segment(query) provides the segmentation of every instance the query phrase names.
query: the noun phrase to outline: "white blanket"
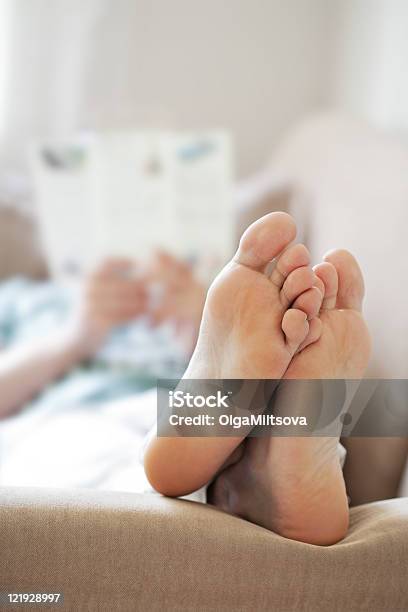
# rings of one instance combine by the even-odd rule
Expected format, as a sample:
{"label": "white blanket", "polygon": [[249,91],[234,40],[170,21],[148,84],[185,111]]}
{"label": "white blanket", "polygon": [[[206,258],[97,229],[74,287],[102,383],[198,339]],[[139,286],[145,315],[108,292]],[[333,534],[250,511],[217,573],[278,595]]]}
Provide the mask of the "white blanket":
{"label": "white blanket", "polygon": [[81,405],[50,412],[45,409],[29,410],[0,423],[0,485],[21,486],[73,487],[86,487],[143,492],[148,486],[143,470],[140,457],[144,437],[156,420],[156,391],[152,390],[135,396],[98,405]]}

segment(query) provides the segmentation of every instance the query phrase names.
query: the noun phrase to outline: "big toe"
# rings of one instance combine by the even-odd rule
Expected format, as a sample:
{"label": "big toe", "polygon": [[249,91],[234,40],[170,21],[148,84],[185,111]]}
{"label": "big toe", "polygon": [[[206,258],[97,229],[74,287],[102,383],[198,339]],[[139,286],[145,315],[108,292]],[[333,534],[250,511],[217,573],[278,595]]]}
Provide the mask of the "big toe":
{"label": "big toe", "polygon": [[238,263],[245,265],[255,270],[263,271],[266,265],[279,255],[294,239],[296,235],[296,226],[292,217],[284,212],[274,212],[264,216],[248,227],[241,238],[239,247],[234,259]]}
{"label": "big toe", "polygon": [[330,263],[336,268],[338,276],[338,291],[337,295],[336,308],[343,309],[354,309],[360,311],[362,308],[362,304],[364,296],[364,279],[360,268],[356,260],[352,254],[346,250],[339,249],[330,251],[324,256],[324,260]]}

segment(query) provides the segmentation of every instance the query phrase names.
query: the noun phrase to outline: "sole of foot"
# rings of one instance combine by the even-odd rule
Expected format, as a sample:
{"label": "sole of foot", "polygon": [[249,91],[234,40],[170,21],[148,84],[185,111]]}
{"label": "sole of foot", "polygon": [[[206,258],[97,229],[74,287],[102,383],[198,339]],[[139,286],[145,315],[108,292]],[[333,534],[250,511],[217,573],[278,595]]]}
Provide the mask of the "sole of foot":
{"label": "sole of foot", "polygon": [[[212,284],[207,295],[197,344],[184,379],[281,379],[293,357],[300,348],[318,339],[321,330],[317,318],[324,294],[315,286],[320,282],[310,266],[310,256],[304,245],[292,244],[296,235],[296,224],[288,214],[275,212],[265,216],[249,227],[242,236],[237,253]],[[165,495],[178,496],[190,493],[209,482],[242,441],[246,434],[235,437],[185,437],[179,436],[161,437],[153,436],[145,451],[144,462],[146,475],[154,488]]]}
{"label": "sole of foot", "polygon": [[[265,216],[249,227],[242,237],[236,255],[215,280],[208,293],[197,345],[184,378],[234,378],[249,379],[260,378],[281,379],[299,346],[316,341],[320,333],[320,326],[316,322],[323,295],[316,286],[316,277],[310,266],[310,256],[306,248],[301,244],[290,246],[296,235],[296,227],[292,218],[284,213],[276,212]],[[275,262],[273,271],[269,273],[271,261]]]}
{"label": "sole of foot", "polygon": [[[271,437],[267,438],[247,438],[236,455],[238,460],[221,472],[209,490],[209,501],[225,510],[268,528],[285,537],[317,545],[329,545],[343,539],[348,529],[348,502],[338,452],[338,437]],[[313,268],[324,296],[319,318],[319,336],[313,343],[301,345],[286,371],[284,379],[360,379],[363,375],[370,355],[370,337],[362,315],[364,284],[360,268],[352,255],[346,251],[336,250],[327,254],[324,262]],[[288,399],[284,383],[274,405],[274,410],[286,411]]]}

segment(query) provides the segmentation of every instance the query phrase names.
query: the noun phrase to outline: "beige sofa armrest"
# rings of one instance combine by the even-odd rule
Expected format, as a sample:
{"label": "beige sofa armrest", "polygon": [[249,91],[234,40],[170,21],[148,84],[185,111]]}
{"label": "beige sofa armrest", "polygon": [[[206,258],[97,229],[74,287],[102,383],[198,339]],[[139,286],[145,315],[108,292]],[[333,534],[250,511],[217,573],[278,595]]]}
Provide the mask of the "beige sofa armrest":
{"label": "beige sofa armrest", "polygon": [[1,591],[21,591],[64,592],[64,606],[57,609],[94,611],[161,610],[309,610],[406,610],[408,603],[408,587],[406,577],[408,554],[408,504],[406,500],[394,500],[353,508],[349,535],[341,543],[327,548],[308,545],[284,539],[264,529],[205,505],[151,495],[81,490],[76,491],[7,488],[0,491]]}
{"label": "beige sofa armrest", "polygon": [[33,218],[19,210],[3,206],[0,204],[0,279],[6,278],[16,275],[22,275],[35,278],[43,278],[47,276],[47,268],[43,254],[41,250],[36,223]]}
{"label": "beige sofa armrest", "polygon": [[235,201],[235,221],[236,237],[237,245],[242,234],[248,226],[261,217],[271,212],[280,211],[288,212],[292,195],[293,188],[284,175],[277,171],[276,173],[272,168],[258,173],[250,178],[241,181],[236,185],[234,201]]}

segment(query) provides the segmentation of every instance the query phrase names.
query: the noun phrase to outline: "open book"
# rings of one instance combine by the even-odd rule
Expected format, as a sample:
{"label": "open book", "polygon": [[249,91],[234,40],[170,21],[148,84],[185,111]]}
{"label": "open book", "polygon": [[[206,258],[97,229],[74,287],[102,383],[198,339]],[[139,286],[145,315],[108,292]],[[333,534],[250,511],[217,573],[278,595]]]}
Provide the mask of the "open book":
{"label": "open book", "polygon": [[223,132],[184,133],[151,131],[147,132],[102,132],[58,144],[41,144],[34,147],[31,156],[40,229],[52,272],[58,278],[80,273],[107,256],[126,256],[138,260],[146,258],[158,248],[193,263],[202,277],[210,280],[232,254],[234,235],[232,205],[232,159],[230,138]]}

